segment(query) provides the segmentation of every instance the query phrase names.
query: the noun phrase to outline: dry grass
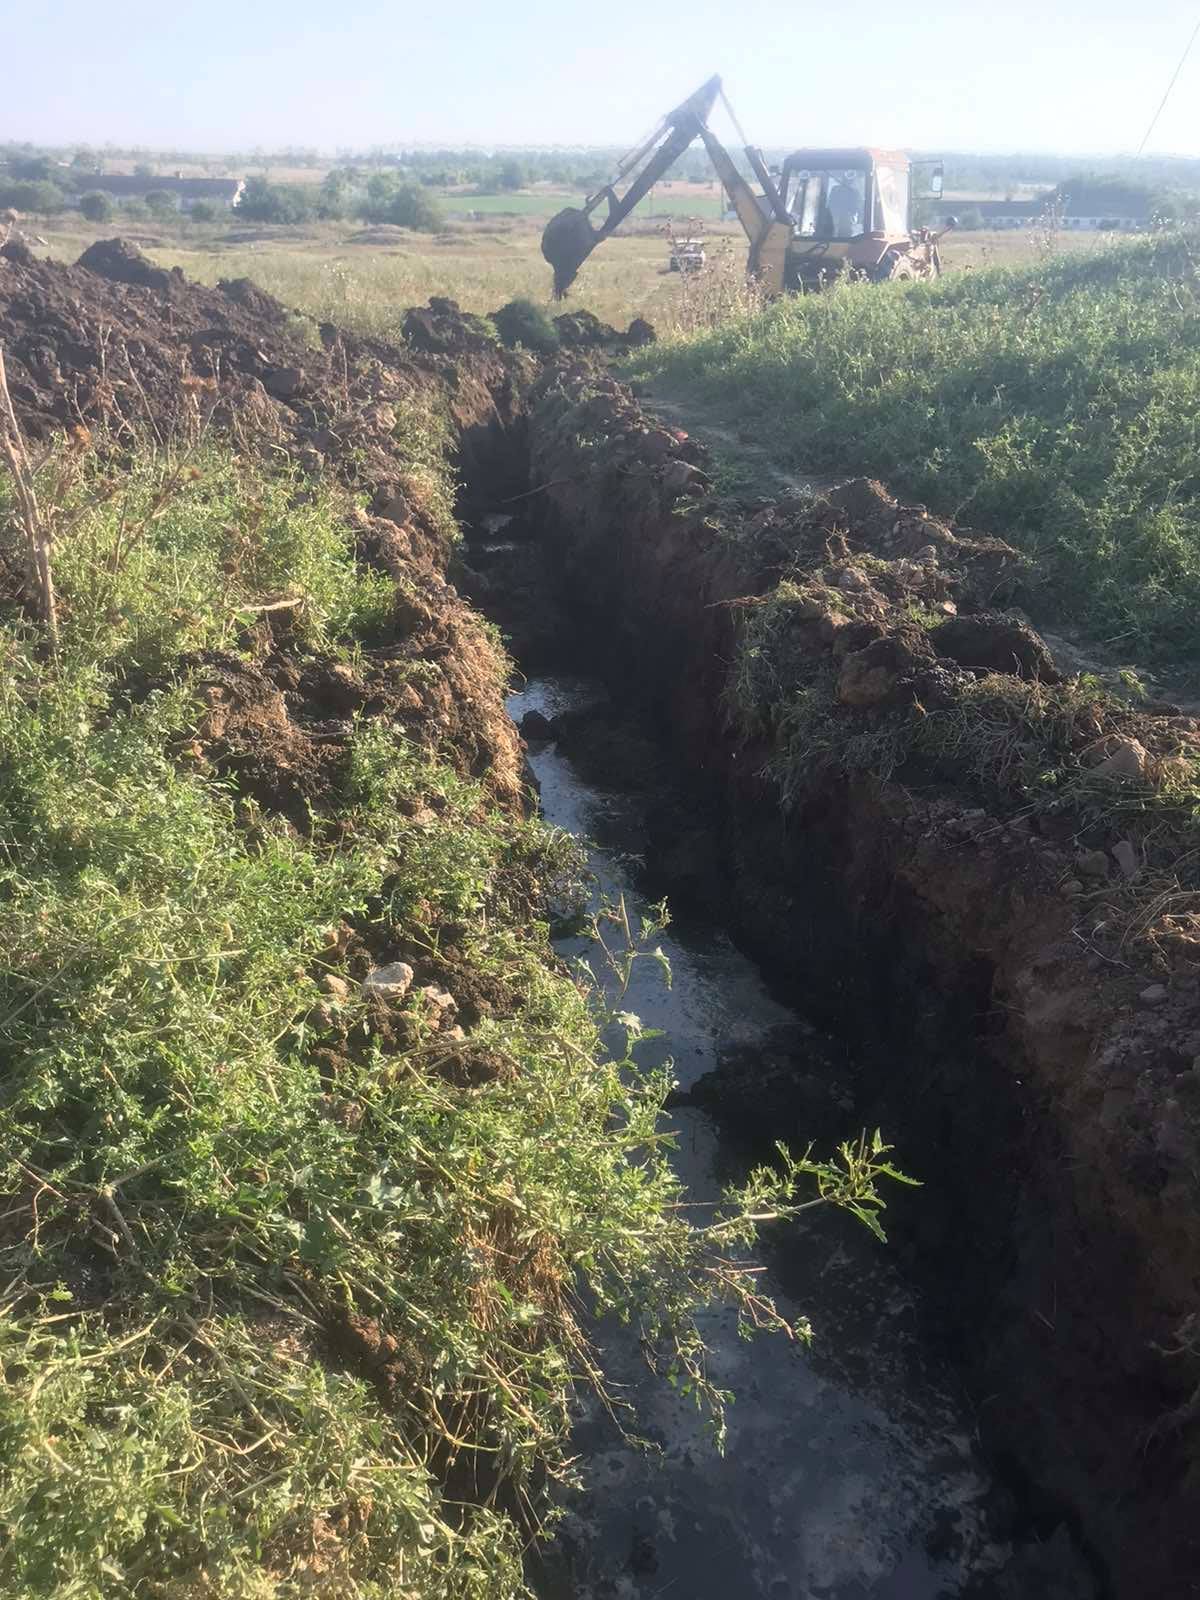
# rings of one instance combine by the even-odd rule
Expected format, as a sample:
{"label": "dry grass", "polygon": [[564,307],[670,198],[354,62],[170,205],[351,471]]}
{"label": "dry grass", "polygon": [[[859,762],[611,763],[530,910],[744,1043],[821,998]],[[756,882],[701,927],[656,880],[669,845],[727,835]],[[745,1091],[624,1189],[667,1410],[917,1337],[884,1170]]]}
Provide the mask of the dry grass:
{"label": "dry grass", "polygon": [[[550,270],[540,254],[540,219],[503,219],[477,224],[457,224],[441,235],[400,234],[382,242],[351,242],[365,230],[352,223],[277,228],[221,225],[113,223],[91,228],[76,217],[43,232],[52,255],[73,261],[95,238],[125,231],[160,264],[179,267],[200,282],[247,275],[286,303],[312,314],[381,334],[396,333],[404,310],[436,294],[449,295],[469,310],[485,314],[515,298],[527,298],[552,311],[584,307],[609,322],[622,326],[639,315],[660,327],[695,326],[695,289],[667,270],[668,233],[651,228],[607,240],[584,265],[571,296],[562,306],[550,300]],[[950,235],[943,253],[950,271],[1031,260],[1036,246],[1022,230]],[[709,225],[704,230],[717,255],[727,253],[735,264],[742,260],[741,234],[735,224]],[[1072,250],[1097,241],[1094,235],[1063,235],[1060,248]]]}

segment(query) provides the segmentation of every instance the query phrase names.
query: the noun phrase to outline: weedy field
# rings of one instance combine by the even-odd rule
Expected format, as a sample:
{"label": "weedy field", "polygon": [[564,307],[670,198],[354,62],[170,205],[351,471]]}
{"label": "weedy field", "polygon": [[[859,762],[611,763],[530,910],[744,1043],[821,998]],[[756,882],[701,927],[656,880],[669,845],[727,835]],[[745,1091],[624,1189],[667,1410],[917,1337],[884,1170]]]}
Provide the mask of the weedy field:
{"label": "weedy field", "polygon": [[[496,215],[490,222],[450,224],[442,233],[426,234],[399,228],[317,223],[297,226],[130,225],[113,222],[102,225],[44,225],[46,248],[59,259],[75,260],[95,239],[127,234],[158,263],[181,267],[189,277],[208,283],[246,275],[287,304],[312,315],[367,332],[396,336],[406,308],[439,294],[455,299],[466,309],[484,315],[515,298],[529,298],[550,308],[551,273],[539,250],[545,203],[541,212],[529,217]],[[693,327],[689,289],[670,271],[667,223],[617,233],[589,258],[564,308],[582,306],[614,325],[623,326],[636,316],[648,319],[662,332]],[[948,273],[1036,260],[1043,243],[1021,232],[950,234],[943,249]],[[745,260],[744,237],[736,225],[705,223],[703,231],[723,279],[740,282]],[[1066,253],[1097,248],[1096,237],[1063,234],[1057,244]]]}
{"label": "weedy field", "polygon": [[780,302],[759,313],[735,315],[713,330],[667,337],[638,356],[629,370],[673,397],[707,405],[787,468],[820,476],[866,472],[940,513],[1009,539],[1038,561],[1038,580],[1029,602],[1042,618],[1072,621],[1126,655],[1195,662],[1200,655],[1200,482],[1196,475],[1200,389],[1200,240],[1176,234],[1031,262],[949,275],[936,284],[900,289],[847,285],[827,294]]}

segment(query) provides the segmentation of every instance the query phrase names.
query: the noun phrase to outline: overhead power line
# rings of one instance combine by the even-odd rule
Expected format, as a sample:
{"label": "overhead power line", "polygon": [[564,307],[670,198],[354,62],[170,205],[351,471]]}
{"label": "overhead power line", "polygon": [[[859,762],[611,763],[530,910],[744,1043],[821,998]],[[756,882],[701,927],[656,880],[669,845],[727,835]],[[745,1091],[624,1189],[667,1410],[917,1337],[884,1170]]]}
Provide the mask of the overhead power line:
{"label": "overhead power line", "polygon": [[1200,21],[1199,19],[1185,47],[1160,103],[1137,150],[1137,156],[1141,155],[1166,105],[1185,64],[1192,47],[1200,33]]}

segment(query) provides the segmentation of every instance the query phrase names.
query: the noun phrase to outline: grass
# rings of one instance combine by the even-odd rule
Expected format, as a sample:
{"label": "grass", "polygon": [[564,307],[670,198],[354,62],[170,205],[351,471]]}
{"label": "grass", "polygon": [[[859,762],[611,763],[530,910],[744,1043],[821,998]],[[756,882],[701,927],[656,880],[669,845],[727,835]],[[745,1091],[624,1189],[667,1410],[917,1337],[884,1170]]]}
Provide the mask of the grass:
{"label": "grass", "polygon": [[[530,216],[477,225],[454,223],[441,235],[411,234],[372,244],[350,242],[361,230],[357,224],[314,224],[296,228],[254,228],[184,224],[108,224],[95,229],[76,217],[39,226],[53,255],[74,261],[95,238],[126,232],[145,241],[144,250],[162,265],[177,266],[201,282],[246,275],[292,307],[372,334],[397,335],[406,309],[436,294],[451,296],[469,311],[485,314],[514,299],[529,299],[553,314],[582,306],[614,325],[625,326],[635,316],[643,316],[664,331],[689,322],[679,275],[665,272],[668,250],[666,234],[650,228],[609,238],[586,262],[570,298],[563,305],[552,301],[550,271],[540,252],[540,218]],[[1022,233],[951,235],[944,252],[951,271],[1030,259],[1035,245]],[[743,236],[735,224],[706,223],[707,237],[729,241],[739,263],[744,259]],[[1064,238],[1063,249],[1075,252],[1095,243],[1075,234]],[[571,199],[570,195],[545,197],[546,217]],[[678,196],[681,216],[695,213],[694,196]],[[238,233],[253,232],[253,240],[238,242]]]}
{"label": "grass", "polygon": [[[5,1204],[0,1242],[0,1596],[68,1600],[169,1596],[240,1600],[405,1596],[497,1600],[523,1593],[521,1551],[536,1526],[547,1481],[565,1475],[570,1399],[577,1382],[600,1382],[580,1319],[583,1305],[635,1321],[664,1373],[720,1416],[692,1315],[699,1304],[730,1297],[753,1322],[776,1322],[735,1259],[762,1216],[790,1215],[801,1182],[874,1222],[880,1146],[847,1147],[835,1169],[804,1161],[759,1174],[708,1226],[686,1221],[657,1120],[668,1080],[642,1078],[600,1047],[606,1017],[552,959],[544,920],[551,890],[577,869],[573,847],[539,823],[496,810],[480,786],[455,775],[451,752],[417,746],[389,720],[358,722],[329,800],[302,831],[256,806],[206,755],[205,702],[183,653],[222,648],[250,664],[266,648],[251,610],[285,591],[294,598],[292,651],[355,665],[365,637],[387,625],[388,596],[378,578],[356,569],[339,495],[213,449],[182,461],[144,454],[117,479],[101,464],[46,468],[66,500],[56,558],[62,645],[53,659],[36,629],[8,612],[0,629],[0,1034],[6,1066],[0,1125]],[[456,1045],[434,1031],[416,995],[383,1032],[347,975],[343,929],[377,950],[443,947],[511,998]],[[619,976],[655,935],[611,915]],[[408,442],[401,455],[432,462],[436,447]]]}
{"label": "grass", "polygon": [[[546,220],[565,206],[580,206],[585,197],[581,190],[544,191],[480,196],[459,190],[440,193],[439,198],[446,213],[452,217],[472,211],[480,215],[521,216]],[[640,222],[649,222],[667,214],[684,217],[693,216],[712,222],[720,221],[722,207],[720,193],[715,189],[710,193],[676,193],[660,185],[636,206],[631,215]],[[603,216],[605,210],[602,206],[598,215]]]}
{"label": "grass", "polygon": [[910,287],[850,286],[822,296],[786,300],[699,334],[670,339],[638,355],[630,370],[670,394],[711,405],[765,446],[780,465],[821,476],[860,471],[880,476],[899,494],[1010,539],[1038,560],[1040,579],[1028,602],[1044,617],[1066,618],[1131,653],[1192,660],[1200,650],[1194,622],[1200,602],[1200,480],[1196,473],[1200,387],[1200,290],[1193,238],[1172,235],[1010,268],[994,268]]}

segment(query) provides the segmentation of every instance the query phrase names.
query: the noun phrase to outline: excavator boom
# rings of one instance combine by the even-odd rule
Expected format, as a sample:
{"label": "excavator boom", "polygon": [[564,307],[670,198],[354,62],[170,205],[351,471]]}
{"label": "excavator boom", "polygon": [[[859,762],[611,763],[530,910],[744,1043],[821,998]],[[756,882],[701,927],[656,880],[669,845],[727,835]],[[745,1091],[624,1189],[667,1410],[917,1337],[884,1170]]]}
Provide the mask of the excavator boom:
{"label": "excavator boom", "polygon": [[[757,202],[723,147],[707,127],[707,119],[721,91],[721,79],[715,75],[665,118],[650,138],[621,161],[614,181],[588,198],[582,208],[566,208],[551,219],[543,233],[542,253],[554,270],[555,297],[563,297],[587,256],[618,227],[656,182],[671,168],[698,136],[703,139],[715,163],[721,158],[718,170],[730,191],[753,243],[758,231],[757,222],[751,232],[751,207],[754,219],[762,218]],[[598,227],[589,218],[603,199],[608,203],[607,215]],[[628,186],[618,197],[615,184],[629,178]],[[733,183],[745,191],[741,198]]]}

